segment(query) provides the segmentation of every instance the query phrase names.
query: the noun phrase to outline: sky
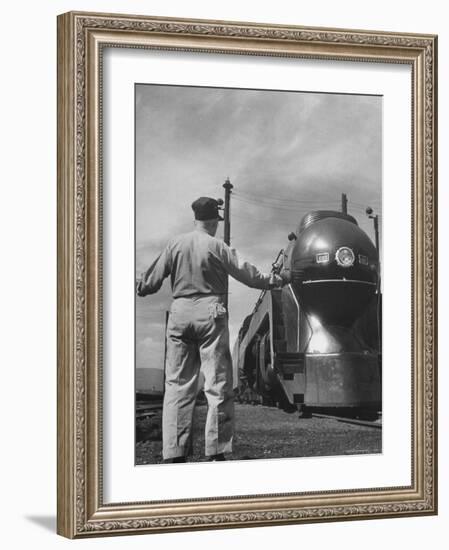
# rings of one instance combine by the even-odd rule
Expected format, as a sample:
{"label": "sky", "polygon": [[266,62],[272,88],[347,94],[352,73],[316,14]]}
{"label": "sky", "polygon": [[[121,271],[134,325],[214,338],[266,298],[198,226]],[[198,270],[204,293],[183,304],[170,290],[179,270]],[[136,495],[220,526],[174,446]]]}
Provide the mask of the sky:
{"label": "sky", "polygon": [[[174,235],[190,231],[193,227],[192,202],[200,196],[224,197],[223,184],[228,176],[234,186],[231,198],[231,244],[244,257],[263,271],[269,271],[280,249],[287,245],[287,235],[295,229],[306,211],[321,209],[341,209],[341,193],[347,193],[349,211],[374,242],[373,221],[366,216],[365,208],[370,205],[376,214],[382,215],[382,97],[321,93],[192,87],[138,84],[135,89],[136,110],[136,277],[140,276]],[[136,368],[163,368],[165,315],[172,299],[168,278],[158,293],[144,298],[136,297]],[[229,322],[232,346],[244,317],[251,312],[260,293],[230,279]],[[216,237],[223,238],[221,226]]]}

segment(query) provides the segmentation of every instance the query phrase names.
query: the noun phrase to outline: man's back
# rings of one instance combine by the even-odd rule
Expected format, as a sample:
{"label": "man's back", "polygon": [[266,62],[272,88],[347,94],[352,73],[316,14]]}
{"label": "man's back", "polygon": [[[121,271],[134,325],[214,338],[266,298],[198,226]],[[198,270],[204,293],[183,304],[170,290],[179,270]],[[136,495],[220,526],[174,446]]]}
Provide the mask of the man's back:
{"label": "man's back", "polygon": [[229,247],[222,241],[199,229],[178,236],[170,240],[163,252],[143,275],[138,287],[138,294],[143,295],[155,293],[160,287],[164,278],[170,275],[173,297],[175,298],[197,294],[226,294],[226,278],[228,274],[248,286],[261,289],[268,288],[269,280],[269,275],[262,273],[253,265],[241,259],[236,250]]}
{"label": "man's back", "polygon": [[173,297],[186,296],[194,294],[225,294],[227,273],[224,266],[223,255],[223,242],[202,231],[195,230],[188,233],[180,235],[169,242],[168,246],[171,262],[170,272]]}

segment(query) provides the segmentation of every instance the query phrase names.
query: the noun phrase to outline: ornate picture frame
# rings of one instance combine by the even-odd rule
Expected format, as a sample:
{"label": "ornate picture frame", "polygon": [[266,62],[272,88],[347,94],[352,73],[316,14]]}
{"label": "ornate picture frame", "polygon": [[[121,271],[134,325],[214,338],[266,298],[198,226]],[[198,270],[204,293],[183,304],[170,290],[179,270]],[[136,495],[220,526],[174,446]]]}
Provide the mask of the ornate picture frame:
{"label": "ornate picture frame", "polygon": [[[58,507],[57,532],[69,538],[112,535],[256,526],[325,521],[429,515],[437,514],[437,219],[437,36],[429,35],[268,25],[249,23],[178,19],[123,15],[69,12],[58,17]],[[102,58],[105,48],[114,48],[230,54],[334,61],[379,63],[408,65],[411,70],[412,101],[411,186],[411,260],[412,297],[411,319],[411,447],[410,452],[411,484],[404,486],[282,493],[266,493],[241,496],[228,495],[204,498],[153,500],[150,493],[146,502],[104,502],[103,443],[103,255]]]}

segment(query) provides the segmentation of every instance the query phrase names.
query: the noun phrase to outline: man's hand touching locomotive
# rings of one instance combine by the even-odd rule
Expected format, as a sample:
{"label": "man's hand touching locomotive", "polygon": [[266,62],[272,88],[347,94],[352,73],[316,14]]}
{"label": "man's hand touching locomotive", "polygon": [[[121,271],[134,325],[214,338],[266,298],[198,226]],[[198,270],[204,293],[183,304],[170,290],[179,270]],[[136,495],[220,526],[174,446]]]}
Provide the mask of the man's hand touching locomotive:
{"label": "man's hand touching locomotive", "polygon": [[242,260],[237,252],[215,237],[220,217],[216,199],[201,197],[191,204],[195,217],[194,230],[171,239],[163,251],[145,273],[137,284],[136,292],[140,296],[150,295],[158,291],[166,277],[170,276],[173,299],[167,326],[167,348],[162,426],[163,430],[163,457],[166,462],[184,462],[191,449],[192,423],[200,370],[204,376],[204,391],[208,404],[205,434],[205,453],[209,460],[225,460],[225,453],[231,453],[234,428],[234,415],[232,365],[229,343],[228,316],[224,303],[227,290],[227,275],[252,288],[267,289],[273,286],[282,286],[283,280],[280,276],[261,272],[253,264]]}

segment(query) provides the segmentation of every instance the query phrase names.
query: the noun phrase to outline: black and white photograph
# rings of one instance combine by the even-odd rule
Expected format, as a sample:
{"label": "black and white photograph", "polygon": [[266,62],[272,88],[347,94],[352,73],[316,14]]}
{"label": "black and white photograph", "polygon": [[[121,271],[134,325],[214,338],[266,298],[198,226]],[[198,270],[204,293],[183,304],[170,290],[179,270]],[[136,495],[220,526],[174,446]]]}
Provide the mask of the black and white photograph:
{"label": "black and white photograph", "polygon": [[[316,523],[342,526],[359,519],[359,540],[379,542],[367,532],[367,519],[403,518],[412,525],[415,517],[438,515],[438,428],[437,315],[437,35],[425,27],[371,30],[355,24],[326,27],[326,22],[280,21],[210,19],[206,16],[132,14],[71,11],[58,16],[57,139],[57,533],[67,538],[81,538],[233,529],[301,524],[311,541],[316,535]],[[353,540],[335,532],[329,540]]]}
{"label": "black and white photograph", "polygon": [[135,85],[135,465],[151,464],[375,454],[382,451],[382,96],[374,95],[184,86],[143,83]]}

